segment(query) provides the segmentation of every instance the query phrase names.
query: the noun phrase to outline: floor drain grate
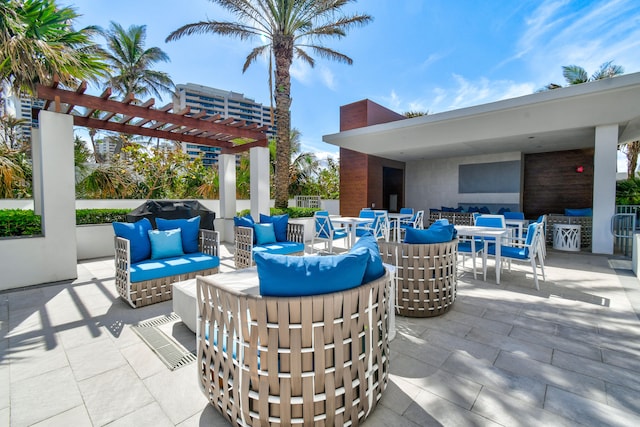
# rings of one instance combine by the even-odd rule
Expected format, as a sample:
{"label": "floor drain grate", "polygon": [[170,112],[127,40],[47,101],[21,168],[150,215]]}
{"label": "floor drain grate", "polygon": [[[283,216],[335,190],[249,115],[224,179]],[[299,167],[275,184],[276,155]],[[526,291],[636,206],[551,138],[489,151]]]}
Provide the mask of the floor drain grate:
{"label": "floor drain grate", "polygon": [[196,357],[195,353],[185,349],[183,346],[177,343],[169,336],[159,329],[159,326],[182,320],[177,314],[171,315],[149,320],[131,327],[134,331],[158,356],[168,368],[172,371],[195,361]]}

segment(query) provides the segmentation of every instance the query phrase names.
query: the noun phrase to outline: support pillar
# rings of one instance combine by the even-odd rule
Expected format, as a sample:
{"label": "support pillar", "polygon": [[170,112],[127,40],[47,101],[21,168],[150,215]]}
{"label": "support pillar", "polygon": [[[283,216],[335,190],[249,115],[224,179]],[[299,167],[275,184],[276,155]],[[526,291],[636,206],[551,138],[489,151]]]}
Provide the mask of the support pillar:
{"label": "support pillar", "polygon": [[251,214],[257,222],[260,214],[270,215],[270,176],[269,151],[267,147],[254,147],[250,149],[250,174]]}
{"label": "support pillar", "polygon": [[594,174],[593,199],[592,253],[613,254],[614,240],[611,230],[611,219],[615,212],[616,177],[618,134],[618,125],[596,126],[595,135]]}
{"label": "support pillar", "polygon": [[219,231],[221,235],[220,240],[228,242],[234,242],[233,219],[237,211],[236,208],[236,156],[233,154],[222,154],[218,156],[219,180],[220,206],[220,218],[222,225]]}

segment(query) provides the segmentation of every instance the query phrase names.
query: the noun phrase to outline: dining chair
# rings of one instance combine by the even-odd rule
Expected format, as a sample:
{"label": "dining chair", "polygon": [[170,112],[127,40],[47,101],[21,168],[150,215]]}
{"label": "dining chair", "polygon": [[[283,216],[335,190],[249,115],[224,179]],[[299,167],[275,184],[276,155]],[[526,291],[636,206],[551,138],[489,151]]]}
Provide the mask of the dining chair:
{"label": "dining chair", "polygon": [[399,213],[404,214],[414,214],[414,210],[415,209],[411,208],[404,207],[400,209]]}
{"label": "dining chair", "polygon": [[403,237],[403,232],[408,228],[423,229],[424,227],[423,220],[424,222],[424,210],[417,210],[411,218],[401,220],[399,225],[400,229],[400,241]]}
{"label": "dining chair", "polygon": [[311,245],[313,250],[316,240],[325,242],[325,248],[326,250],[328,245],[328,252],[333,254],[333,240],[345,239],[345,247],[349,236],[348,230],[341,228],[335,228],[332,223],[328,213],[328,211],[316,211],[314,214],[314,219],[315,229]]}
{"label": "dining chair", "polygon": [[[518,241],[517,245],[501,245],[501,259],[509,261],[509,270],[511,269],[511,265],[510,261],[518,261],[529,262],[532,268],[535,285],[537,290],[539,290],[539,284],[537,274],[537,265],[536,258],[540,263],[543,281],[545,280],[544,263],[541,254],[540,246],[538,240],[542,238],[542,227],[541,223],[534,222],[529,225],[527,231],[527,236],[522,243],[522,238],[513,237],[507,238],[507,241]],[[487,250],[488,255],[495,256],[496,249],[495,245],[490,245]],[[484,267],[486,276],[486,264]]]}

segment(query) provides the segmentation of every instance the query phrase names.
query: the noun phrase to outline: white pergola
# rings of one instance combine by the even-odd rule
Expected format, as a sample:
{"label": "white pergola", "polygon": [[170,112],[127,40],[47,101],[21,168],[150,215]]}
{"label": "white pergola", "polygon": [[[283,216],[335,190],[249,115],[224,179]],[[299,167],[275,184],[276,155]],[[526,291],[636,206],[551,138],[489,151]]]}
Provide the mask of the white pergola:
{"label": "white pergola", "polygon": [[325,142],[359,152],[405,162],[433,159],[444,159],[462,156],[477,156],[510,152],[535,153],[588,148],[594,148],[593,229],[592,252],[607,254],[613,253],[613,237],[610,231],[610,222],[615,210],[615,194],[617,147],[621,144],[640,139],[640,72],[467,108],[364,127],[323,136]]}

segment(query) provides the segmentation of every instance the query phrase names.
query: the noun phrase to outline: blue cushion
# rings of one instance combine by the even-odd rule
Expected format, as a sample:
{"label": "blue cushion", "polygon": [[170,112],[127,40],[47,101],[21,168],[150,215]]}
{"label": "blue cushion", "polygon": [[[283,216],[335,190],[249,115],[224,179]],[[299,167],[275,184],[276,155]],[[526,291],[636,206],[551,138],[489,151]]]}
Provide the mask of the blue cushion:
{"label": "blue cushion", "polygon": [[453,212],[456,210],[452,207],[441,206],[441,211],[444,212]]}
{"label": "blue cushion", "polygon": [[304,243],[292,242],[274,242],[274,243],[262,245],[258,245],[253,247],[253,252],[264,252],[274,254],[281,254],[285,255],[300,252],[304,252],[305,248]]}
{"label": "blue cushion", "polygon": [[276,242],[276,238],[274,230],[274,226],[271,222],[266,224],[254,224],[254,233],[256,237],[256,245],[262,245]]}
{"label": "blue cushion", "polygon": [[264,296],[281,296],[286,297],[316,295],[340,291],[353,288],[361,285],[370,254],[366,248],[361,248],[354,251],[334,256],[308,256],[302,257],[270,254],[261,252],[255,253],[255,259],[260,285],[260,294]]}
{"label": "blue cushion", "polygon": [[505,213],[506,212],[510,212],[510,208],[501,207],[498,212],[499,215],[501,215]]}
{"label": "blue cushion", "polygon": [[592,216],[592,209],[590,208],[583,208],[581,209],[565,209],[565,215],[568,216]]}
{"label": "blue cushion", "polygon": [[437,225],[437,227],[435,222],[430,228],[423,230],[411,228],[407,228],[406,231],[404,243],[413,244],[425,244],[449,242],[454,238],[456,230],[452,224],[446,225]]}
{"label": "blue cushion", "polygon": [[[528,247],[519,247],[505,246],[501,246],[501,257],[505,257],[524,260],[528,259],[529,249]],[[489,245],[488,250],[488,254],[495,256],[495,245]]]}
{"label": "blue cushion", "polygon": [[489,214],[491,213],[488,207],[484,206],[478,209],[478,212],[484,214]]}
{"label": "blue cushion", "polygon": [[151,246],[148,234],[148,231],[152,229],[152,226],[150,222],[146,217],[134,223],[113,222],[112,225],[116,236],[129,240],[130,244],[130,256],[132,264],[150,258],[151,254]]}
{"label": "blue cushion", "polygon": [[[458,252],[471,253],[472,253],[472,248],[471,241],[464,241],[458,243]],[[482,242],[476,240],[475,245],[475,252],[480,252],[483,248]]]}
{"label": "blue cushion", "polygon": [[131,282],[138,282],[142,281],[153,280],[164,277],[186,274],[198,271],[211,269],[219,267],[220,261],[219,257],[196,252],[177,257],[153,260],[146,260],[130,265],[130,278]]}
{"label": "blue cushion", "polygon": [[182,244],[181,231],[179,228],[172,230],[149,230],[148,232],[151,245],[151,259],[158,259],[174,257],[184,255]]}
{"label": "blue cushion", "polygon": [[289,218],[288,214],[279,215],[271,216],[260,214],[260,223],[272,223],[274,227],[275,236],[277,242],[287,241],[287,231]]}
{"label": "blue cushion", "polygon": [[369,231],[359,239],[353,246],[350,251],[356,250],[360,248],[366,248],[369,252],[369,256],[362,283],[367,283],[377,279],[384,275],[384,268],[380,254],[377,240]]}
{"label": "blue cushion", "polygon": [[156,223],[158,230],[169,230],[179,228],[181,231],[182,241],[182,245],[184,253],[191,253],[198,252],[199,248],[199,240],[200,216],[196,216],[189,219],[170,219],[156,218]]}

